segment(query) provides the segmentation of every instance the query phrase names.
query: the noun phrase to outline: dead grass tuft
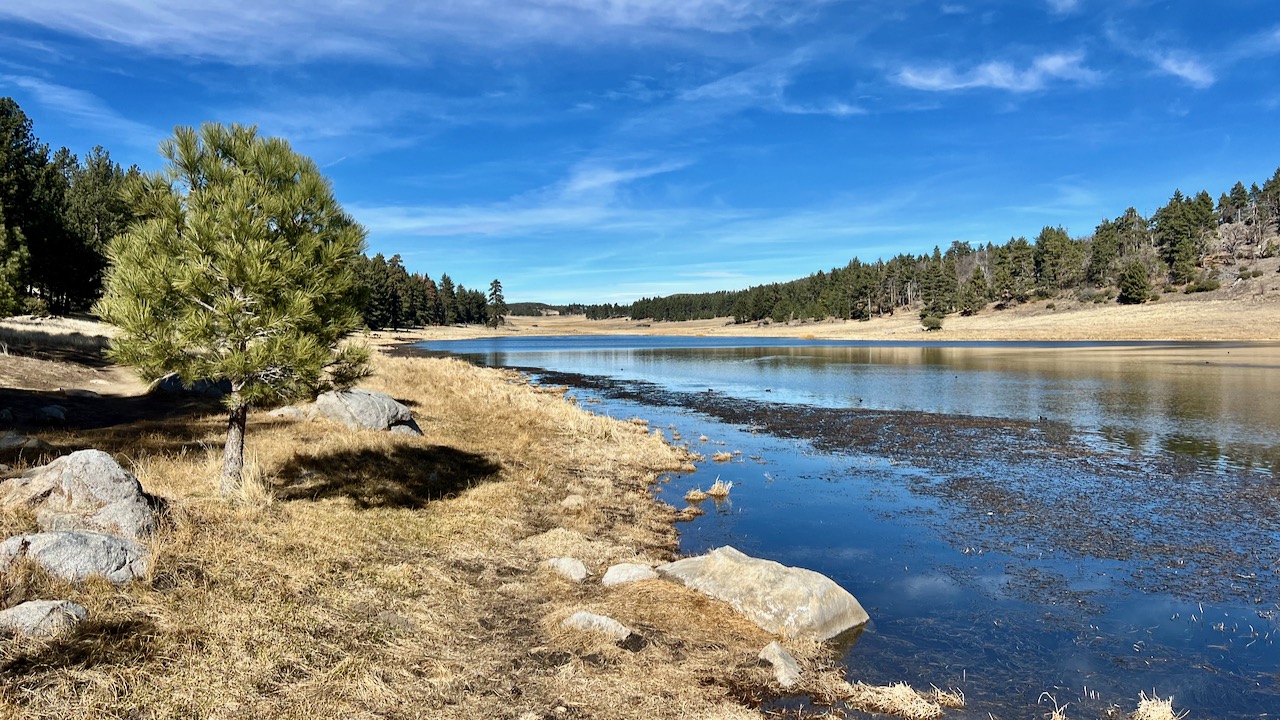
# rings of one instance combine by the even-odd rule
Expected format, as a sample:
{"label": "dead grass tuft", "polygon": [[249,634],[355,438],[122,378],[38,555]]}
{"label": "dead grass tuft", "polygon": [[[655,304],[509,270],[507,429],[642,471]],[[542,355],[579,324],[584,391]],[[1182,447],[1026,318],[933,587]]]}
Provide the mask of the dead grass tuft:
{"label": "dead grass tuft", "polygon": [[712,458],[713,462],[722,463],[731,461],[734,457],[734,453],[723,451],[713,453]]}
{"label": "dead grass tuft", "polygon": [[896,683],[886,686],[873,686],[860,683],[848,684],[842,696],[846,704],[857,710],[887,714],[907,720],[933,720],[943,715],[943,708],[937,703],[928,699],[904,683]]}
{"label": "dead grass tuft", "polygon": [[1149,697],[1142,691],[1137,709],[1128,716],[1132,720],[1181,720],[1187,716],[1188,712],[1175,713],[1172,706],[1173,700],[1172,696],[1166,699],[1161,699],[1154,693]]}
{"label": "dead grass tuft", "polygon": [[733,486],[732,481],[726,482],[717,477],[714,483],[710,486],[706,492],[707,495],[718,500],[721,500],[728,497]]}
{"label": "dead grass tuft", "polygon": [[706,500],[709,496],[709,494],[699,488],[695,488],[688,491],[683,497],[684,500],[691,503],[701,502]]}

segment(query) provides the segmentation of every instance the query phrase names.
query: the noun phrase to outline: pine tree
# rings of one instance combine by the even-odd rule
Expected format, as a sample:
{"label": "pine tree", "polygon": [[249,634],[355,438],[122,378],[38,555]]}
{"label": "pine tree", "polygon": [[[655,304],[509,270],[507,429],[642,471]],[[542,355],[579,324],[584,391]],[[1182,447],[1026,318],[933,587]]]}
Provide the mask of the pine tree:
{"label": "pine tree", "polygon": [[231,391],[224,399],[229,416],[220,487],[223,494],[235,491],[241,482],[245,427],[249,408],[314,396],[323,386],[347,386],[366,373],[367,349],[338,343],[358,325],[358,270],[365,231],[338,206],[328,182],[310,159],[294,153],[283,139],[258,137],[257,129],[208,123],[198,130],[182,126],[160,146],[167,168],[129,183],[128,198],[136,218],[110,246],[111,266],[99,312],[121,330],[110,348],[114,360],[136,367],[145,378],[156,378],[175,371],[185,384],[203,380],[230,383]]}
{"label": "pine tree", "polygon": [[1120,279],[1118,301],[1123,304],[1138,304],[1146,302],[1150,298],[1151,288],[1147,267],[1140,260],[1133,260],[1126,267]]}
{"label": "pine tree", "polygon": [[28,256],[21,232],[16,228],[6,226],[3,203],[0,203],[0,319],[20,312],[22,305],[22,289],[25,284],[25,274]]}
{"label": "pine tree", "polygon": [[442,274],[438,288],[440,296],[442,321],[445,325],[452,325],[459,322],[458,299],[452,279],[446,274]]}
{"label": "pine tree", "polygon": [[69,301],[72,307],[86,307],[100,295],[102,280],[106,267],[106,247],[110,239],[124,231],[130,218],[130,211],[122,196],[126,174],[105,149],[97,145],[84,160],[71,169],[64,210],[65,224],[71,236],[69,251],[62,259],[63,272],[68,278]]}
{"label": "pine tree", "polygon": [[487,299],[488,303],[487,311],[489,319],[488,325],[495,328],[505,323],[504,315],[507,315],[508,310],[503,293],[503,288],[500,280],[495,278],[491,283]]}

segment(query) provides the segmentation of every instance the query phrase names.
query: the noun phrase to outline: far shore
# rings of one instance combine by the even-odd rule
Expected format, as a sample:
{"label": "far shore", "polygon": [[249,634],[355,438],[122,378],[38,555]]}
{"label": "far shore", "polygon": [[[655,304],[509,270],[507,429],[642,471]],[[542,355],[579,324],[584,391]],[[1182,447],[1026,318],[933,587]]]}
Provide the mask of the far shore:
{"label": "far shore", "polygon": [[915,341],[1280,341],[1280,291],[1227,298],[1171,295],[1144,305],[1088,304],[1070,300],[1039,301],[1004,310],[987,309],[973,316],[948,315],[941,331],[925,332],[916,313],[905,312],[866,321],[836,320],[782,323],[734,323],[731,318],[674,322],[623,319],[589,320],[582,316],[507,316],[505,325],[495,329],[482,326],[452,326],[376,331],[369,336],[376,344],[514,336],[645,335],[732,337],[783,337],[830,340]]}

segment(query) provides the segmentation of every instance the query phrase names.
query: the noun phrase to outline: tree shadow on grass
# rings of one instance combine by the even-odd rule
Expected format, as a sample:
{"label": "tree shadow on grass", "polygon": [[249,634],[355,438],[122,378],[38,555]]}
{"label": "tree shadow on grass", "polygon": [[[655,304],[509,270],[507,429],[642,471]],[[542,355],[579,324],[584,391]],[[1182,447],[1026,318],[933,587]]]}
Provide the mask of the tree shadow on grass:
{"label": "tree shadow on grass", "polygon": [[47,641],[6,644],[0,654],[0,682],[7,685],[14,683],[21,685],[46,673],[68,669],[86,669],[103,665],[125,666],[140,663],[148,657],[156,629],[150,621],[139,619],[116,619],[104,620],[87,619],[65,634]]}
{"label": "tree shadow on grass", "polygon": [[389,450],[360,449],[313,455],[297,454],[279,470],[277,483],[273,490],[277,498],[288,500],[320,499],[338,497],[351,498],[360,508],[421,508],[431,501],[455,495],[489,479],[502,468],[487,457],[444,446],[402,446]]}

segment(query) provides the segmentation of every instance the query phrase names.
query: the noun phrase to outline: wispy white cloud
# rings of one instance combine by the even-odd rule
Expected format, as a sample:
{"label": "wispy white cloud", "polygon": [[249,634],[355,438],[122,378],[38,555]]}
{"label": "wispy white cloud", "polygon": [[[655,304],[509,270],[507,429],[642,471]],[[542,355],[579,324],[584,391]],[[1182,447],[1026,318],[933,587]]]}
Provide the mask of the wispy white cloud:
{"label": "wispy white cloud", "polygon": [[1082,3],[1082,0],[1047,0],[1047,4],[1050,11],[1055,14],[1062,15],[1073,13],[1077,11]]}
{"label": "wispy white cloud", "polygon": [[1215,73],[1208,65],[1184,53],[1173,54],[1155,55],[1151,59],[1158,69],[1165,73],[1179,78],[1198,89],[1205,89],[1211,87],[1216,81]]}
{"label": "wispy white cloud", "polygon": [[762,26],[786,25],[804,19],[821,3],[800,5],[782,0],[470,0],[466,2],[428,3],[400,0],[353,4],[346,0],[276,0],[266,3],[245,3],[240,0],[173,0],[161,3],[150,0],[43,0],[0,4],[0,18],[23,21],[68,34],[125,45],[145,53],[166,56],[208,58],[239,65],[295,61],[326,57],[365,58],[392,62],[460,43],[494,47],[524,42],[563,44],[600,43],[624,34],[629,42],[660,39],[668,33],[688,32],[725,34]]}
{"label": "wispy white cloud", "polygon": [[563,195],[568,196],[578,196],[603,192],[610,193],[618,186],[653,176],[677,171],[690,165],[692,161],[672,161],[656,164],[621,168],[614,165],[597,161],[593,161],[576,166],[563,186]]}
{"label": "wispy white cloud", "polygon": [[900,84],[915,89],[929,91],[951,91],[982,88],[996,89],[1019,93],[1042,90],[1050,81],[1068,81],[1084,84],[1094,83],[1101,78],[1101,73],[1084,66],[1084,52],[1073,52],[1043,55],[1035,58],[1029,66],[1020,68],[1003,61],[986,62],[967,71],[960,71],[950,66],[919,67],[911,66],[901,69],[893,78]]}
{"label": "wispy white cloud", "polygon": [[68,124],[97,131],[135,147],[155,147],[166,133],[129,118],[111,108],[100,98],[90,93],[30,76],[0,75],[0,87],[7,86],[14,87],[29,93],[35,102],[62,116]]}

